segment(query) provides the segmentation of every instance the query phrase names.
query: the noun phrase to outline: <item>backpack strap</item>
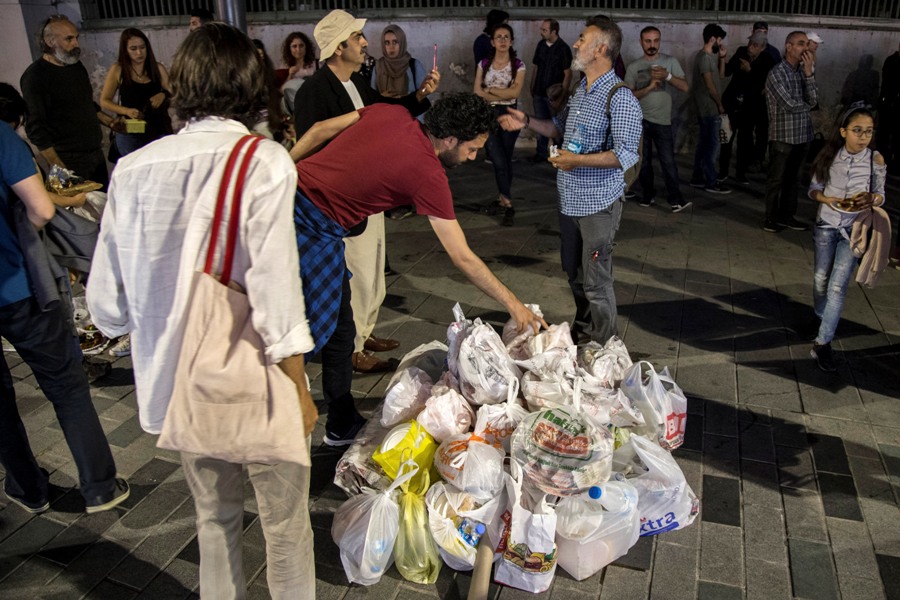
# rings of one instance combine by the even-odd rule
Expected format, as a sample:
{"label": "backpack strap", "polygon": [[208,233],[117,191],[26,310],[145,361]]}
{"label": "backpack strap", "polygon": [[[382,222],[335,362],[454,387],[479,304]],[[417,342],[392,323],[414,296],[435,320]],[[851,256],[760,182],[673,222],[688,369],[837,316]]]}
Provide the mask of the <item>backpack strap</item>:
{"label": "backpack strap", "polygon": [[611,135],[611,127],[612,121],[611,104],[613,97],[618,90],[622,88],[627,88],[627,85],[623,82],[618,82],[612,87],[608,95],[606,106],[606,113],[608,121],[608,126],[604,145],[606,150],[610,150],[609,143]]}

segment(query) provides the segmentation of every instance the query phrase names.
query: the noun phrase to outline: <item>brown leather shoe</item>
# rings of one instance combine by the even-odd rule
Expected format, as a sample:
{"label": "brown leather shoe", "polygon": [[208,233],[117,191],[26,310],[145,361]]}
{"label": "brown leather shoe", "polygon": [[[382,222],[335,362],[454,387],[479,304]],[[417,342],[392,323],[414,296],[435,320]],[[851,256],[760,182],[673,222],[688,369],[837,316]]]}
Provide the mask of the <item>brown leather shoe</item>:
{"label": "brown leather shoe", "polygon": [[352,354],[352,362],[353,370],[360,373],[374,373],[395,371],[399,363],[394,357],[387,360],[381,360],[373,354],[367,351],[363,351]]}
{"label": "brown leather shoe", "polygon": [[399,341],[393,339],[383,338],[378,338],[372,335],[370,335],[365,341],[364,346],[365,350],[372,352],[384,352],[393,350],[399,347],[400,343]]}

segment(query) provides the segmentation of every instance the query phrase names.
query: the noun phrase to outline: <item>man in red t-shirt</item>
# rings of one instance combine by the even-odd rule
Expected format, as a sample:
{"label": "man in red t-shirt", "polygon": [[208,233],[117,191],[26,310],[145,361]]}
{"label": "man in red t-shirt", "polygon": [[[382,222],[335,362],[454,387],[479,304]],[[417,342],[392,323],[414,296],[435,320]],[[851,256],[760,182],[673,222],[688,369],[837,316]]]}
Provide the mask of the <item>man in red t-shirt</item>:
{"label": "man in red t-shirt", "polygon": [[[486,140],[495,122],[492,110],[484,100],[468,92],[444,96],[425,115],[423,126],[405,108],[391,105],[374,105],[314,125],[290,153],[296,161],[338,133],[323,150],[298,162],[298,190],[295,214],[307,315],[318,349],[328,339],[339,311],[350,310],[341,238],[368,216],[402,205],[414,205],[418,215],[426,216],[450,259],[477,287],[504,306],[522,330],[530,326],[538,328],[547,324],[522,304],[469,247],[454,212],[452,197],[444,168],[452,168],[473,159]],[[326,445],[343,445],[356,436],[364,421],[356,414],[334,415],[343,422],[326,422]]]}

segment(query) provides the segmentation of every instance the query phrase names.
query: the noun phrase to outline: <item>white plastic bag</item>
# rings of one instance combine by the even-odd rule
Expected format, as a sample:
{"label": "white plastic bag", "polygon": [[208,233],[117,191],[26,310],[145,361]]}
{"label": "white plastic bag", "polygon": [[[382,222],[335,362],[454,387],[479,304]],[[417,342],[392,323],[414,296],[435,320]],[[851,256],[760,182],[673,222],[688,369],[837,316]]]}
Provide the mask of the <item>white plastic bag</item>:
{"label": "white plastic bag", "polygon": [[414,462],[409,461],[401,467],[401,475],[382,493],[367,488],[360,494],[351,498],[339,507],[334,516],[331,536],[339,548],[341,561],[349,581],[363,585],[375,585],[393,562],[393,549],[399,530],[399,505],[397,500],[398,488],[416,474],[418,467]]}
{"label": "white plastic bag", "polygon": [[503,403],[494,405],[485,405],[479,408],[474,429],[474,434],[480,437],[487,443],[508,453],[510,449],[510,440],[514,431],[519,424],[529,413],[514,396],[513,399]]}
{"label": "white plastic bag", "polygon": [[584,414],[581,409],[580,392],[580,380],[576,380],[576,389],[573,395],[573,406],[548,408],[531,414],[520,423],[512,438],[511,455],[522,466],[526,479],[548,494],[563,496],[582,494],[591,487],[607,481],[611,473],[613,438],[608,429]]}
{"label": "white plastic bag", "polygon": [[507,514],[508,526],[497,548],[501,558],[495,570],[495,582],[534,593],[546,591],[551,586],[557,565],[557,548],[555,540],[556,535],[557,515],[542,493],[535,497],[523,491],[523,476],[518,468],[513,467],[508,478],[510,482],[510,508]]}
{"label": "white plastic bag", "polygon": [[596,342],[590,342],[582,348],[579,357],[580,365],[589,373],[600,380],[606,387],[613,388],[624,378],[625,374],[633,364],[624,343],[617,336],[613,336],[602,346]]}
{"label": "white plastic bag", "polygon": [[629,370],[621,385],[621,389],[635,404],[642,411],[646,425],[634,429],[635,433],[645,436],[658,442],[660,446],[671,451],[680,446],[683,442],[686,423],[686,414],[687,402],[683,393],[669,375],[667,366],[659,375],[648,361],[640,361]]}
{"label": "white plastic bag", "polygon": [[509,356],[499,336],[491,326],[476,320],[475,326],[463,340],[460,346],[458,364],[460,389],[464,397],[474,405],[496,404],[506,400],[511,385],[517,385],[521,374],[518,368]]}
{"label": "white plastic bag", "polygon": [[[673,457],[658,445],[640,436],[631,436],[629,445],[644,468],[635,469],[640,475],[626,480],[638,490],[638,511],[640,515],[640,536],[648,536],[679,529],[690,525],[694,520],[699,510],[699,501],[686,481],[682,471]],[[617,479],[624,479],[624,475],[617,475]]]}
{"label": "white plastic bag", "polygon": [[372,459],[373,453],[377,451],[390,430],[381,425],[381,408],[380,404],[373,412],[371,417],[359,433],[353,443],[344,453],[336,465],[334,483],[350,496],[354,496],[361,493],[367,488],[378,490],[384,490],[390,485],[391,481],[379,464]]}
{"label": "white plastic bag", "polygon": [[589,494],[562,498],[556,506],[557,523],[558,565],[577,580],[586,579],[625,554],[638,541],[640,530],[640,516],[638,510],[638,492],[630,483],[610,481],[597,488],[603,492],[596,500]]}
{"label": "white plastic bag", "polygon": [[504,455],[501,451],[473,435],[464,434],[448,438],[437,449],[434,459],[434,465],[444,480],[480,501],[485,502],[498,495],[504,483],[502,476]]}
{"label": "white plastic bag", "polygon": [[527,372],[522,376],[521,388],[530,412],[535,412],[545,408],[559,407],[569,405],[573,391],[571,383],[566,379],[543,379],[531,372]]}
{"label": "white plastic bag", "polygon": [[469,571],[473,569],[478,546],[471,545],[464,540],[458,529],[457,521],[461,518],[447,499],[446,488],[447,484],[439,482],[430,487],[425,497],[428,510],[429,525],[434,540],[445,563],[453,569],[461,571]]}
{"label": "white plastic bag", "polygon": [[462,342],[474,326],[474,323],[470,320],[466,319],[461,307],[457,302],[452,309],[454,320],[448,327],[447,333],[448,345],[448,349],[446,362],[448,370],[455,376],[459,376],[458,363],[459,353]]}
{"label": "white plastic bag", "polygon": [[424,410],[421,411],[416,419],[434,438],[439,443],[453,436],[468,432],[475,417],[474,411],[465,399],[456,391],[450,389],[438,396],[433,396],[427,399]]}
{"label": "white plastic bag", "polygon": [[[505,323],[501,333],[501,339],[503,343],[508,349],[512,346],[518,347],[527,343],[527,340],[535,335],[534,329],[530,328],[520,334],[518,328],[519,326],[517,321],[511,318]],[[538,304],[525,304],[525,307],[530,310],[539,317],[543,318],[543,314]]]}
{"label": "white plastic bag", "polygon": [[600,423],[613,425],[617,427],[637,427],[645,424],[643,415],[631,399],[626,396],[620,388],[612,389],[604,385],[600,379],[589,374],[584,369],[579,369],[582,381],[581,394],[581,402],[582,410]]}
{"label": "white plastic bag", "polygon": [[381,423],[385,427],[392,427],[400,423],[415,419],[420,412],[425,408],[427,399],[431,396],[432,380],[428,374],[417,367],[410,367],[395,374],[385,393]]}

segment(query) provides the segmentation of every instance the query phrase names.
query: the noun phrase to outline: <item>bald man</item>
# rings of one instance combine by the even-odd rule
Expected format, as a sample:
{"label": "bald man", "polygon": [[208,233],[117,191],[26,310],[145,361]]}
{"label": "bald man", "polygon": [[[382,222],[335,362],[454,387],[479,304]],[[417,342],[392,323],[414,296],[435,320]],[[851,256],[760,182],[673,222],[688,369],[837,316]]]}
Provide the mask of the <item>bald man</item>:
{"label": "bald man", "polygon": [[44,21],[38,34],[42,55],[26,69],[21,78],[20,86],[29,111],[25,132],[50,165],[57,165],[72,170],[78,175],[106,186],[108,179],[106,161],[101,149],[102,141],[101,124],[118,127],[121,122],[103,113],[93,99],[93,91],[87,71],[80,59],[79,31],[65,16],[55,15]]}

